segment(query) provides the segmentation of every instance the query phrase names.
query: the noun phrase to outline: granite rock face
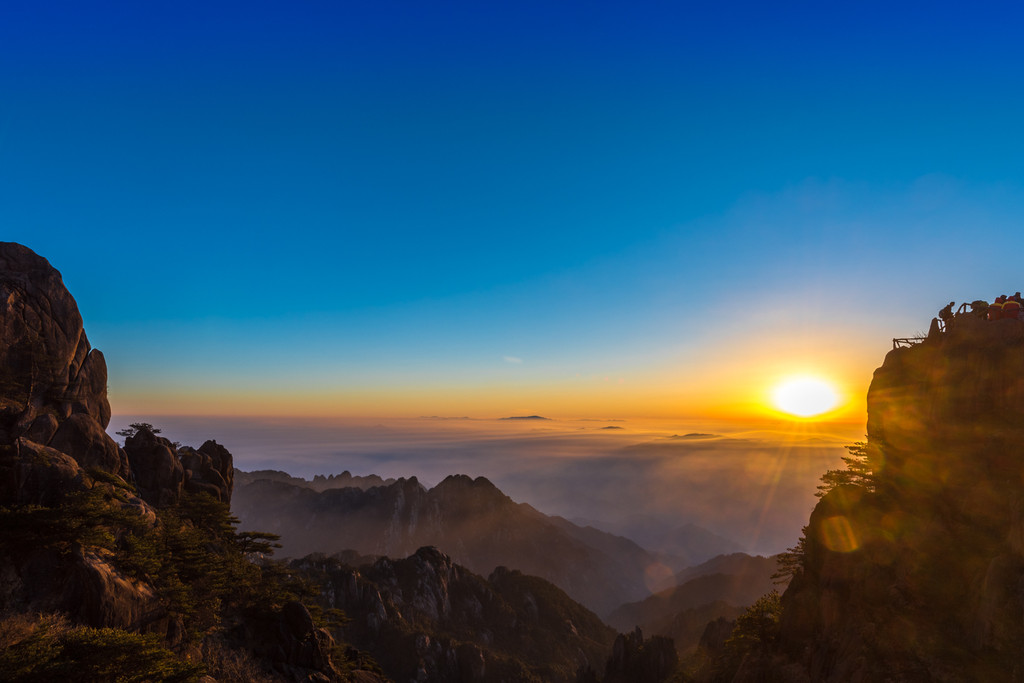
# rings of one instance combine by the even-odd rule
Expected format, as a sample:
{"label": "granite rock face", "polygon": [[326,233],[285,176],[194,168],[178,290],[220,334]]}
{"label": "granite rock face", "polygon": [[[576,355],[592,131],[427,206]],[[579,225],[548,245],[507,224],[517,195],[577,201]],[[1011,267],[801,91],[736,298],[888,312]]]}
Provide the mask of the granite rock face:
{"label": "granite rock face", "polygon": [[60,274],[44,259],[22,245],[0,242],[0,337],[4,342],[0,347],[0,445],[11,446],[21,438],[43,446],[50,446],[70,456],[83,468],[94,468],[126,478],[130,476],[127,460],[116,444],[104,431],[110,420],[105,359],[100,352],[91,348],[75,301],[64,285]]}
{"label": "granite rock face", "polygon": [[0,361],[3,402],[0,414],[0,437],[9,443],[23,434],[39,415],[50,413],[60,422],[75,414],[84,414],[95,420],[102,431],[109,424],[110,409],[106,394],[106,366],[102,354],[90,347],[76,303],[64,285],[60,274],[44,259],[22,245],[0,241],[0,337],[6,342],[0,348]]}

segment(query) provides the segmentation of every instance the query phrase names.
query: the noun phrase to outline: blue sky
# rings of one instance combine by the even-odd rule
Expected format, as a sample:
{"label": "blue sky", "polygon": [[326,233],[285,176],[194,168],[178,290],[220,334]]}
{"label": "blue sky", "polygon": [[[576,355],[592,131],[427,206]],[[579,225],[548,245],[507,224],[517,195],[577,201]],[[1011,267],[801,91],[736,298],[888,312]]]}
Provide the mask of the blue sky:
{"label": "blue sky", "polygon": [[831,376],[856,399],[893,338],[920,331],[945,301],[992,297],[1022,287],[1015,244],[1023,214],[1024,60],[1019,41],[1022,11],[1013,5],[917,3],[299,3],[32,3],[6,3],[0,17],[0,239],[23,242],[52,261],[78,300],[92,341],[108,354],[114,410],[129,413],[287,411],[388,414],[554,412],[562,415],[738,412],[781,373],[805,370]]}

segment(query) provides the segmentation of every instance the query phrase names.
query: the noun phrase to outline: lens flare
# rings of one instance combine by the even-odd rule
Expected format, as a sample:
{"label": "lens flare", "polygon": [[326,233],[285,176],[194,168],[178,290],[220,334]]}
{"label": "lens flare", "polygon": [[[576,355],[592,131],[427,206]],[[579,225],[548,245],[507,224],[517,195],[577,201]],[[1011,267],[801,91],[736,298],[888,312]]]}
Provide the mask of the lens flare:
{"label": "lens flare", "polygon": [[835,552],[847,553],[856,550],[860,547],[860,540],[848,518],[841,515],[825,518],[820,526],[821,539],[827,548]]}
{"label": "lens flare", "polygon": [[839,401],[839,397],[835,389],[828,383],[820,379],[812,377],[801,377],[788,380],[776,387],[772,395],[772,401],[777,410],[799,417],[813,417],[827,412],[836,407]]}

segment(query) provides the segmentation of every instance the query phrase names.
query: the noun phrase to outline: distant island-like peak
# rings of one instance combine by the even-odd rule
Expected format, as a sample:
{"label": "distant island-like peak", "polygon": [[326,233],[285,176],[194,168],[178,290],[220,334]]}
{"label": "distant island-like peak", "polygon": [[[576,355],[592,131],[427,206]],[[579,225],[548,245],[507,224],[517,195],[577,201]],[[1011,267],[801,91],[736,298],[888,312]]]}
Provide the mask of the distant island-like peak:
{"label": "distant island-like peak", "polygon": [[504,420],[549,420],[552,418],[548,418],[537,415],[531,415],[529,416],[515,416],[499,418],[499,419]]}

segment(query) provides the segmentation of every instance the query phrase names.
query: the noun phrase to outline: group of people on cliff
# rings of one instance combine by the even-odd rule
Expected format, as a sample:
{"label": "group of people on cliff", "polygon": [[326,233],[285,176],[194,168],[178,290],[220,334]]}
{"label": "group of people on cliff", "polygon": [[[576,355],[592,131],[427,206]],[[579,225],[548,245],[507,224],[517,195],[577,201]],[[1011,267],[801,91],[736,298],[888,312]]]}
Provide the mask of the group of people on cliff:
{"label": "group of people on cliff", "polygon": [[947,328],[956,316],[965,315],[970,315],[988,320],[994,320],[1011,319],[1024,320],[1024,299],[1019,291],[1012,295],[1000,295],[991,303],[980,299],[969,303],[963,303],[955,315],[953,311],[956,302],[952,301],[939,311],[939,318],[942,322],[943,327]]}
{"label": "group of people on cliff", "polygon": [[1022,296],[1019,291],[1010,296],[1004,295],[997,297],[993,303],[989,305],[987,312],[987,317],[989,320],[1010,319],[1024,319],[1024,308],[1022,308]]}

